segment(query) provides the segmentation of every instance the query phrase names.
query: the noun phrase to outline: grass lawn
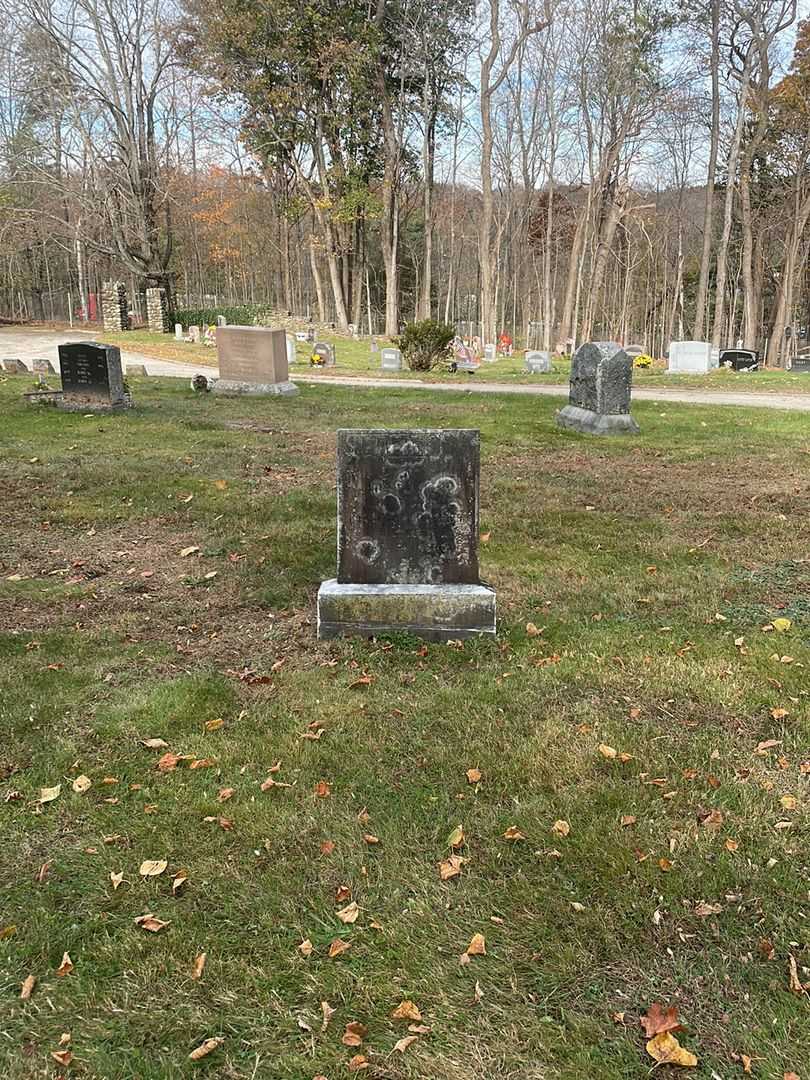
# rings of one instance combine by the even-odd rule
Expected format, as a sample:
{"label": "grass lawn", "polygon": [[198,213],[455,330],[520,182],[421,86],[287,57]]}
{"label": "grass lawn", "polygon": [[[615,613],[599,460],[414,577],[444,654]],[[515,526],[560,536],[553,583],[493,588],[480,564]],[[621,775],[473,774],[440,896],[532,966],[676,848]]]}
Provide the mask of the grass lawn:
{"label": "grass lawn", "polygon": [[[494,363],[484,363],[472,376],[462,372],[453,375],[441,368],[428,373],[404,371],[396,373],[380,371],[380,354],[370,352],[368,339],[358,341],[326,334],[324,339],[335,344],[337,363],[333,369],[308,369],[324,378],[361,375],[385,378],[410,378],[441,382],[469,380],[471,384],[483,381],[495,381],[507,384],[560,384],[569,382],[570,362],[554,359],[552,372],[546,375],[530,375],[526,372],[522,353],[511,358],[501,357]],[[634,372],[634,384],[645,388],[666,390],[672,388],[712,389],[736,392],[787,393],[810,393],[810,374],[798,374],[777,370],[761,371],[749,374],[718,370],[706,375],[668,375],[663,367],[649,370],[639,369]],[[162,359],[199,363],[211,366],[216,366],[216,351],[213,347],[175,341],[173,337],[137,330],[120,334],[103,333],[103,340]],[[297,355],[302,369],[308,368],[310,347],[302,343],[297,343]],[[380,338],[381,348],[386,342]]]}
{"label": "grass lawn", "polygon": [[[294,400],[197,398],[178,380],[132,379],[138,408],[123,416],[92,418],[21,406],[25,377],[0,381],[2,529],[0,535],[0,1075],[6,1080],[66,1077],[117,1080],[210,1076],[223,1080],[339,1080],[355,1075],[387,1080],[619,1080],[651,1074],[639,1017],[656,1001],[676,1006],[687,1031],[677,1036],[700,1063],[678,1075],[735,1078],[750,1057],[753,1076],[810,1075],[810,871],[808,867],[810,596],[810,430],[806,416],[765,410],[636,405],[642,436],[600,442],[555,429],[553,400],[304,386]],[[334,429],[340,426],[473,426],[482,429],[482,575],[499,590],[498,640],[426,646],[412,639],[317,643],[313,621],[317,583],[335,572]],[[463,826],[461,874],[443,882],[438,871],[456,826]],[[408,1022],[390,1015],[406,999],[421,1010],[421,1028],[407,1046]],[[460,960],[475,934],[484,934],[487,953]],[[188,1055],[208,1038],[224,1040],[196,1064]],[[138,873],[145,859],[168,864],[156,877]],[[146,914],[168,924],[154,933],[135,921]],[[19,992],[29,975],[38,980],[28,1001]]]}

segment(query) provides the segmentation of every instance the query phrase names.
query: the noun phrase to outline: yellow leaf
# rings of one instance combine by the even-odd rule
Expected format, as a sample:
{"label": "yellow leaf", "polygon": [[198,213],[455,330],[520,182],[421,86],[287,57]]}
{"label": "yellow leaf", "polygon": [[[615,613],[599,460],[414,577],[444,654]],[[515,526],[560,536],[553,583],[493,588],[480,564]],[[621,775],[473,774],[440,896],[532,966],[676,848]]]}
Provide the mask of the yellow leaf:
{"label": "yellow leaf", "polygon": [[786,718],[789,714],[788,710],[784,708],[778,707],[770,710],[771,717],[775,720],[780,720]]}
{"label": "yellow leaf", "polygon": [[567,837],[570,832],[570,824],[565,820],[559,819],[554,822],[552,828],[552,832],[561,837]]}
{"label": "yellow leaf", "polygon": [[798,804],[797,797],[790,795],[781,796],[780,802],[783,808],[790,811],[797,809]]}
{"label": "yellow leaf", "polygon": [[57,785],[49,788],[41,788],[39,802],[41,804],[48,803],[58,798],[61,792],[61,785]]}
{"label": "yellow leaf", "polygon": [[646,1048],[651,1057],[659,1063],[693,1067],[698,1064],[698,1059],[694,1054],[681,1047],[676,1037],[669,1032],[661,1032],[648,1041]]}
{"label": "yellow leaf", "polygon": [[600,744],[598,749],[601,755],[607,759],[615,759],[617,755],[617,751],[612,747],[606,744]]}
{"label": "yellow leaf", "polygon": [[110,880],[112,884],[114,892],[121,885],[124,879],[124,875],[123,871],[117,873],[113,872],[110,873]]}
{"label": "yellow leaf", "polygon": [[509,841],[518,841],[526,839],[526,835],[516,826],[511,826],[507,828],[503,834],[503,838]]}
{"label": "yellow leaf", "polygon": [[456,828],[452,830],[447,839],[447,844],[451,849],[456,850],[464,845],[464,837],[463,828],[460,823]]}
{"label": "yellow leaf", "polygon": [[338,919],[345,924],[354,924],[357,920],[359,916],[360,910],[356,902],[354,900],[345,907],[339,910],[336,914]]}
{"label": "yellow leaf", "polygon": [[421,1021],[422,1015],[419,1009],[413,1001],[407,999],[402,1001],[398,1007],[392,1011],[391,1015],[393,1019],[413,1021],[416,1022]]}
{"label": "yellow leaf", "polygon": [[92,786],[92,782],[90,778],[83,774],[82,774],[72,782],[72,788],[74,792],[81,794],[87,791]]}
{"label": "yellow leaf", "polygon": [[139,870],[140,875],[144,877],[153,877],[158,876],[166,870],[168,864],[166,860],[146,860],[141,863]]}
{"label": "yellow leaf", "polygon": [[225,1041],[223,1037],[217,1037],[215,1038],[208,1038],[189,1054],[189,1060],[196,1061],[203,1059],[220,1047]]}
{"label": "yellow leaf", "polygon": [[204,726],[206,732],[213,732],[222,728],[225,722],[223,718],[216,718],[206,722]]}
{"label": "yellow leaf", "polygon": [[779,632],[785,632],[791,629],[792,622],[789,618],[780,617],[772,620],[773,629]]}
{"label": "yellow leaf", "polygon": [[188,881],[188,871],[185,869],[180,869],[174,876],[172,882],[172,893],[176,896]]}
{"label": "yellow leaf", "polygon": [[471,939],[466,951],[467,955],[471,956],[482,955],[486,955],[485,939],[483,934],[475,933]]}
{"label": "yellow leaf", "polygon": [[538,628],[533,622],[528,622],[526,625],[526,634],[531,637],[538,636],[543,633],[543,629]]}

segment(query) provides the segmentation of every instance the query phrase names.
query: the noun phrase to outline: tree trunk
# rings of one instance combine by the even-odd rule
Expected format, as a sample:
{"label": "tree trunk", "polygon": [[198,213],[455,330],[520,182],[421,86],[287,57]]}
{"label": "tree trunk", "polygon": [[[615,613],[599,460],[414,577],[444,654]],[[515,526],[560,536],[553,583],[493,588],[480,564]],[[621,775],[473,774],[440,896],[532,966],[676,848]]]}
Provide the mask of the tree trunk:
{"label": "tree trunk", "polygon": [[693,334],[694,340],[701,340],[704,332],[713,235],[712,231],[716,170],[718,154],[720,127],[720,98],[719,77],[720,55],[719,37],[720,15],[720,0],[712,0],[711,11],[711,62],[712,108],[710,146],[704,212],[702,249],[696,303],[696,310]]}

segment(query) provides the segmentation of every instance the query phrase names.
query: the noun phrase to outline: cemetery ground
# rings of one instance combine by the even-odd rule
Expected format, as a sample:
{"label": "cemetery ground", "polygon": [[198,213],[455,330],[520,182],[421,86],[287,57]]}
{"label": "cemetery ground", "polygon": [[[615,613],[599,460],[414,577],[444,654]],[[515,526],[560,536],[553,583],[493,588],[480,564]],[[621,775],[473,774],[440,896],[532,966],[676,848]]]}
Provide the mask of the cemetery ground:
{"label": "cemetery ground", "polygon": [[[23,407],[25,377],[1,381],[3,529],[0,537],[0,984],[3,1008],[0,1069],[5,1080],[60,1076],[149,1080],[204,1075],[231,1080],[365,1076],[394,1080],[624,1080],[655,1067],[640,1020],[656,1002],[676,1007],[694,1077],[810,1076],[810,944],[808,855],[810,600],[809,429],[799,412],[637,404],[640,437],[591,440],[554,427],[555,400],[304,386],[293,400],[195,397],[177,380],[132,379],[136,409],[106,418]],[[498,639],[430,646],[408,638],[317,643],[313,624],[316,587],[335,572],[334,430],[341,426],[480,427],[482,435],[482,577],[498,589]]]}

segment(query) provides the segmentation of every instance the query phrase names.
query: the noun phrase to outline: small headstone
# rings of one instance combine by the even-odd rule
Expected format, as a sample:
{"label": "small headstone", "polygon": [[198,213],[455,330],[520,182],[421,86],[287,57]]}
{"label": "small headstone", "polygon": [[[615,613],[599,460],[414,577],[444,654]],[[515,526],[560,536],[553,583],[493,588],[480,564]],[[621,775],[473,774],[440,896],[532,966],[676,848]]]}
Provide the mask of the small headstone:
{"label": "small headstone", "polygon": [[147,370],[143,364],[128,364],[126,367],[126,375],[136,377],[147,377]]}
{"label": "small headstone", "polygon": [[552,369],[550,352],[541,350],[531,350],[526,352],[525,361],[526,367],[526,371],[530,373],[549,373]]}
{"label": "small headstone", "polygon": [[297,342],[305,343],[308,341],[308,337],[307,332],[303,331],[299,331],[295,333],[295,338]]}
{"label": "small headstone", "polygon": [[212,384],[212,380],[200,373],[193,376],[190,382],[190,386],[192,390],[198,393],[206,393],[210,391]]}
{"label": "small headstone", "polygon": [[484,345],[484,360],[487,362],[495,362],[497,358],[497,354],[496,345],[493,343],[489,343]]}
{"label": "small headstone", "polygon": [[125,391],[124,386],[120,352],[116,346],[89,341],[59,345],[58,349],[62,388],[62,396],[56,403],[60,408],[70,411],[110,411],[130,407],[132,403]]}
{"label": "small headstone", "polygon": [[328,367],[336,366],[335,352],[334,348],[331,344],[323,342],[316,342],[312,351],[312,355],[319,357],[321,366]]}
{"label": "small headstone", "polygon": [[176,323],[174,328],[175,334],[175,339],[178,341],[182,341],[184,337],[183,328],[182,323]]}
{"label": "small headstone", "polygon": [[296,363],[297,359],[296,338],[291,334],[286,334],[286,345],[288,366]]}
{"label": "small headstone", "polygon": [[222,327],[227,325],[227,318],[223,315],[218,315],[216,318],[216,323],[217,327]]}
{"label": "small headstone", "polygon": [[318,598],[318,634],[322,639],[350,634],[370,636],[384,632],[405,631],[430,640],[443,640],[495,633],[495,592],[479,582],[478,545],[480,434],[475,430],[339,430],[337,479],[338,507],[338,578],[322,583]]}
{"label": "small headstone", "polygon": [[390,347],[381,350],[381,370],[401,371],[403,366],[401,349]]}
{"label": "small headstone", "polygon": [[795,356],[789,370],[794,373],[799,374],[810,373],[810,356]]}
{"label": "small headstone", "polygon": [[189,335],[193,343],[198,344],[200,343],[202,335],[201,327],[198,325],[191,325],[189,328]]}
{"label": "small headstone", "polygon": [[299,390],[289,379],[287,337],[284,330],[255,326],[228,326],[219,328],[216,341],[220,376],[213,387],[216,394],[294,395]]}
{"label": "small headstone", "polygon": [[20,360],[15,358],[2,359],[2,367],[3,371],[9,374],[28,374],[28,369],[24,363]]}
{"label": "small headstone", "polygon": [[33,373],[41,375],[50,374],[56,374],[55,370],[49,359],[43,358],[37,358],[32,361],[31,369]]}
{"label": "small headstone", "polygon": [[372,337],[370,341],[370,350],[371,354],[379,352],[379,346],[376,338]]}
{"label": "small headstone", "polygon": [[557,422],[562,427],[588,434],[605,434],[638,433],[639,429],[630,412],[633,361],[618,344],[610,342],[589,342],[580,346],[574,355],[571,368],[569,402],[557,415]]}
{"label": "small headstone", "polygon": [[306,338],[307,342],[314,343],[315,341],[315,331],[314,327],[308,327],[306,334]]}
{"label": "small headstone", "polygon": [[710,343],[698,341],[675,341],[670,343],[667,373],[706,373],[719,365],[719,350],[716,357]]}

